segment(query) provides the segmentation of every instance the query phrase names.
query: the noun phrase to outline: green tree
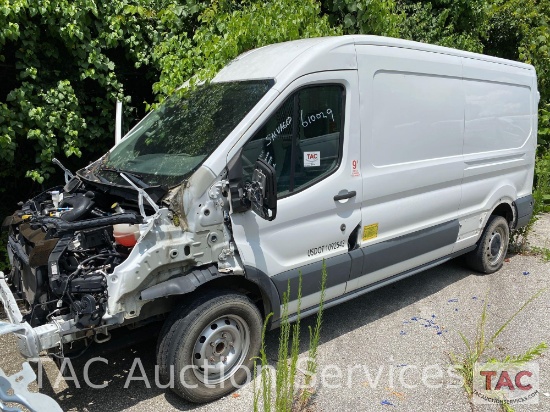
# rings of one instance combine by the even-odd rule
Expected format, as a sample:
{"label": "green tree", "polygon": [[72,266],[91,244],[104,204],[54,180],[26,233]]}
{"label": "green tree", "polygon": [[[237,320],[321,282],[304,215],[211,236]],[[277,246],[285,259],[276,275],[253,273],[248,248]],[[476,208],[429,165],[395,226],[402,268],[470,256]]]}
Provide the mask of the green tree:
{"label": "green tree", "polygon": [[[494,55],[529,62],[537,68],[541,97],[541,143],[549,144],[548,105],[550,101],[550,68],[548,52],[550,0],[322,0],[276,0],[265,3],[255,0],[215,0],[211,2],[191,0],[113,0],[107,3],[87,0],[0,0],[0,127],[0,159],[3,163],[0,178],[12,180],[15,188],[25,175],[40,183],[52,175],[51,159],[56,155],[73,167],[80,167],[107,149],[112,144],[114,103],[117,99],[125,102],[125,124],[129,125],[142,116],[150,103],[162,100],[185,81],[209,80],[225,64],[242,52],[271,43],[307,37],[358,33],[395,36]],[[6,182],[0,191],[11,188]]]}
{"label": "green tree", "polygon": [[488,11],[489,5],[488,1],[452,0],[413,1],[409,0],[398,0],[398,11],[405,14],[406,18],[402,19],[399,29],[403,38],[476,52],[483,52],[483,40],[487,27]]}
{"label": "green tree", "polygon": [[94,152],[101,150],[112,140],[112,122],[114,103],[118,99],[130,104],[131,96],[124,86],[131,76],[139,75],[147,78],[148,70],[138,70],[149,63],[150,47],[157,31],[152,22],[154,1],[127,1],[95,2],[91,0],[1,0],[0,5],[0,59],[6,67],[13,69],[13,76],[7,79],[8,89],[0,102],[0,160],[12,165],[16,156],[28,169],[26,174],[40,183],[52,173],[51,160],[55,155],[65,157],[80,156],[83,150]]}
{"label": "green tree", "polygon": [[189,79],[192,83],[211,79],[223,66],[243,52],[269,44],[297,39],[341,34],[340,28],[330,26],[327,16],[321,16],[320,4],[313,0],[276,0],[268,2],[248,0],[237,2],[229,0],[215,1],[201,13],[198,19],[199,24],[193,34],[185,33],[167,36],[154,47],[153,57],[158,64],[161,72],[159,81],[154,84],[152,88],[160,101]]}
{"label": "green tree", "polygon": [[397,10],[395,0],[325,0],[323,3],[323,9],[328,16],[332,25],[337,26],[342,26],[345,34],[366,34],[395,37],[399,37],[400,33],[400,27],[405,16]]}

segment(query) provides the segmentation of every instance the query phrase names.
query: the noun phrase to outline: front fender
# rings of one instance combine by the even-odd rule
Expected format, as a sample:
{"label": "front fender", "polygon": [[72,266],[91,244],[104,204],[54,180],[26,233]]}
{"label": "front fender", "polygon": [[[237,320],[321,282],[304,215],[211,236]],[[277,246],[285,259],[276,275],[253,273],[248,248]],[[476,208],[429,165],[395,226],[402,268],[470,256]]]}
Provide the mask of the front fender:
{"label": "front fender", "polygon": [[195,290],[200,286],[212,280],[225,276],[243,276],[241,275],[234,275],[231,273],[221,273],[213,266],[209,266],[203,269],[196,269],[185,275],[170,279],[148,288],[141,292],[141,300],[151,300],[163,297],[175,295],[181,295],[189,293]]}

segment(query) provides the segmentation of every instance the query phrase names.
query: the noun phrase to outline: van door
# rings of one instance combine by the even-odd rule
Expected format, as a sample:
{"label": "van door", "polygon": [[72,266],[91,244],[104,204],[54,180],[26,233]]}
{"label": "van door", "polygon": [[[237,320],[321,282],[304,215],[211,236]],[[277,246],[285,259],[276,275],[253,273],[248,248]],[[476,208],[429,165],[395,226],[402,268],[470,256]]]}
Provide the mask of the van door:
{"label": "van door", "polygon": [[362,124],[362,167],[364,195],[362,209],[363,230],[360,247],[365,256],[361,275],[349,281],[348,290],[361,288],[434,262],[451,254],[459,232],[458,212],[463,174],[464,96],[462,89],[462,65],[459,57],[437,53],[394,47],[356,45],[361,93],[360,117]]}
{"label": "van door", "polygon": [[232,214],[233,235],[245,267],[256,269],[270,276],[282,297],[290,280],[291,295],[289,313],[296,311],[299,273],[302,272],[302,309],[319,304],[322,262],[326,260],[328,274],[327,279],[326,300],[336,297],[344,292],[351,268],[351,258],[348,251],[356,246],[357,229],[360,224],[360,203],[362,187],[359,174],[360,132],[356,114],[358,104],[357,71],[350,70],[320,73],[304,76],[287,87],[245,136],[241,154],[244,181],[250,180],[256,159],[261,158],[272,164],[276,171],[278,196],[277,215],[274,221],[264,220],[251,211]]}

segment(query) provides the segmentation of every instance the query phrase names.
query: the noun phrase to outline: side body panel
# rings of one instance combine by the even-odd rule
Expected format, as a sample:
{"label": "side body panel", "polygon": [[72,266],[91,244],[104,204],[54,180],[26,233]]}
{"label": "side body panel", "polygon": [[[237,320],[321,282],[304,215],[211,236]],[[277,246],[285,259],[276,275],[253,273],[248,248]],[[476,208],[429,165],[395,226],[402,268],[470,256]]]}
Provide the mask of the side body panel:
{"label": "side body panel", "polygon": [[[348,283],[347,291],[354,290],[451,254],[458,231],[457,219],[463,173],[462,151],[464,102],[461,87],[462,68],[460,58],[431,52],[390,47],[357,45],[361,100],[360,105],[362,142],[362,174],[363,178],[362,225],[366,228],[361,245],[365,254],[362,274]],[[421,248],[411,247],[421,243]],[[412,254],[407,252],[417,250]]]}
{"label": "side body panel", "polygon": [[[538,93],[536,89],[536,78],[533,70],[491,62],[462,58],[464,74],[463,84],[465,105],[464,158],[464,176],[459,214],[461,229],[455,251],[476,243],[487,220],[492,212],[499,204],[506,203],[512,205],[518,199],[531,194],[533,181],[537,128],[537,115]],[[512,211],[516,214],[516,208],[512,206]]]}

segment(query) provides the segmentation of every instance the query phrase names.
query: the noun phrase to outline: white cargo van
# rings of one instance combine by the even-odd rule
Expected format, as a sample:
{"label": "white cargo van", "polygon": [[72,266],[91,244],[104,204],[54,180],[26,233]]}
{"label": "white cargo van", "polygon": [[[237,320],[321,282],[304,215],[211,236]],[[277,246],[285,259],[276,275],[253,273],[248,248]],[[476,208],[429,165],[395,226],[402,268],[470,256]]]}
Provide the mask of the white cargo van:
{"label": "white cargo van", "polygon": [[[241,383],[259,350],[263,318],[273,311],[272,328],[280,322],[282,296],[290,282],[290,312],[297,310],[298,273],[303,273],[302,315],[314,313],[319,303],[322,261],[328,266],[326,307],[336,304],[466,253],[473,269],[490,274],[502,267],[511,230],[524,226],[532,216],[532,186],[536,144],[538,92],[534,67],[524,64],[446,48],[388,38],[368,36],[345,36],[303,40],[268,46],[240,55],[211,81],[182,96],[177,93],[135,127],[112,151],[71,178],[67,172],[67,184],[33,198],[3,222],[10,232],[9,249],[13,271],[0,277],[1,299],[11,323],[1,324],[0,333],[17,332],[22,353],[29,358],[44,350],[62,357],[109,339],[114,329],[139,326],[167,316],[158,344],[158,360],[163,378],[168,380],[172,364],[177,374],[186,369],[173,390],[192,402],[210,401],[231,391],[233,382]],[[14,297],[25,299],[27,311],[19,311]]]}

